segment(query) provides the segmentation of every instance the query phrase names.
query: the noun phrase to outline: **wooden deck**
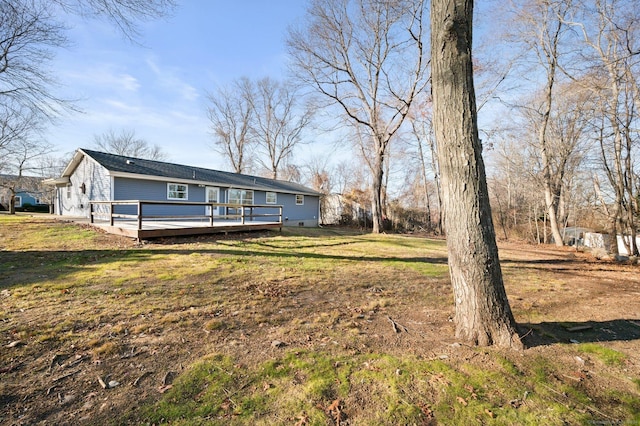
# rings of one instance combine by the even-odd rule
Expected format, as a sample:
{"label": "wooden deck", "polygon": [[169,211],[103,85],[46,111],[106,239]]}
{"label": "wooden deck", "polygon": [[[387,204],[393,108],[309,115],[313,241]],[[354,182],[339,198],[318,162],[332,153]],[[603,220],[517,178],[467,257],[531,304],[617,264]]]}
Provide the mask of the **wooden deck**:
{"label": "wooden deck", "polygon": [[[90,223],[110,233],[134,238],[138,240],[172,236],[181,236],[278,229],[282,229],[282,206],[266,205],[241,205],[218,203],[184,202],[167,202],[132,200],[125,201],[91,201],[90,206]],[[209,207],[209,213],[200,215],[186,214],[177,214],[165,215],[143,215],[144,207],[149,205],[194,206],[201,206],[204,213]],[[137,214],[128,214],[116,213],[114,207],[123,206],[137,206]],[[221,210],[225,212],[233,211],[233,214],[217,214],[213,212]],[[257,210],[263,213],[253,213]]]}
{"label": "wooden deck", "polygon": [[121,235],[139,240],[162,237],[196,235],[222,233],[265,230],[270,229],[281,229],[283,224],[276,222],[247,222],[244,224],[237,222],[230,222],[226,224],[220,223],[216,223],[212,226],[207,223],[202,222],[182,221],[159,221],[152,223],[145,223],[142,229],[138,229],[136,221],[116,221],[113,226],[106,223],[94,223],[93,225],[113,234]]}

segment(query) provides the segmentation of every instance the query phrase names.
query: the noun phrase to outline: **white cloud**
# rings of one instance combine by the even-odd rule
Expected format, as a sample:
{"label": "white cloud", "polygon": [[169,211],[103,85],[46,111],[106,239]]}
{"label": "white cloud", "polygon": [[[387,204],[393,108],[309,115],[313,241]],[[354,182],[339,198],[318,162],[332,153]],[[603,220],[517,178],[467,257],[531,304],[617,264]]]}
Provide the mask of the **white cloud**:
{"label": "white cloud", "polygon": [[191,102],[196,100],[199,96],[198,90],[188,83],[176,75],[176,74],[179,69],[173,68],[166,69],[161,67],[156,63],[156,59],[153,57],[149,57],[146,61],[149,68],[155,75],[160,86],[175,93],[184,100]]}
{"label": "white cloud", "polygon": [[134,92],[138,90],[140,88],[140,84],[139,84],[137,79],[134,77],[127,74],[122,74],[118,77],[120,77],[122,87],[126,90]]}
{"label": "white cloud", "polygon": [[140,89],[141,85],[138,79],[129,73],[117,69],[120,67],[110,64],[100,64],[100,65],[66,71],[63,76],[65,81],[72,82],[75,89],[92,91],[99,90],[103,90],[113,92],[126,92],[135,93]]}

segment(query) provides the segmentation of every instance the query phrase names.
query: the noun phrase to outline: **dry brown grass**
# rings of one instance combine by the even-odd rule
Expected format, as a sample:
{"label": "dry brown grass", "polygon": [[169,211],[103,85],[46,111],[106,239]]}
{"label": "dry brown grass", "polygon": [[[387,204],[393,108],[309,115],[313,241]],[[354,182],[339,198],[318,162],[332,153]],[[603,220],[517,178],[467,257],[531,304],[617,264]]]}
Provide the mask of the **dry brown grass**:
{"label": "dry brown grass", "polygon": [[[0,422],[9,424],[52,423],[94,424],[98,423],[247,424],[359,424],[551,424],[596,421],[638,421],[640,413],[639,376],[640,301],[638,268],[597,262],[586,255],[529,246],[502,245],[503,268],[513,309],[531,347],[522,353],[468,347],[453,339],[452,309],[444,242],[417,237],[363,235],[347,230],[287,230],[283,232],[159,241],[142,245],[72,224],[21,217],[0,216],[0,340]],[[406,327],[408,332],[395,333],[389,318]],[[591,325],[584,333],[567,331],[575,325]],[[98,380],[118,382],[116,387],[104,390]],[[587,345],[568,343],[572,338]]]}

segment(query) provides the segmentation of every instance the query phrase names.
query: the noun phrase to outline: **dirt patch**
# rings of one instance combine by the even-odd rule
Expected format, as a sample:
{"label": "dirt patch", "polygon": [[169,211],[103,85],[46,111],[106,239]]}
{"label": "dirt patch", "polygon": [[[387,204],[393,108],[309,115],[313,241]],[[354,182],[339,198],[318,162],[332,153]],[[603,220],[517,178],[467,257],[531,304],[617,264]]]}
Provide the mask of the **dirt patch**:
{"label": "dirt patch", "polygon": [[[558,383],[549,393],[564,405],[563,383],[578,386],[593,398],[591,402],[566,401],[597,419],[624,419],[607,389],[639,393],[633,381],[640,379],[640,270],[637,266],[598,261],[590,255],[570,249],[516,244],[500,244],[502,264],[511,305],[528,348],[521,353],[472,348],[454,339],[453,311],[443,243],[392,236],[379,241],[348,232],[297,238],[268,233],[163,240],[139,245],[127,239],[80,228],[92,234],[79,240],[55,237],[24,243],[29,234],[60,226],[47,221],[3,224],[13,238],[3,240],[0,262],[4,272],[0,280],[0,421],[5,424],[85,424],[139,422],[145,418],[140,409],[162,399],[191,364],[213,354],[229,357],[237,371],[248,371],[293,351],[309,351],[347,360],[374,354],[442,362],[452,369],[504,370],[504,357],[516,371],[538,371],[532,364],[546,358],[562,366],[546,372]],[[348,399],[328,399],[322,406],[329,424],[347,424],[371,410],[371,388],[354,384]],[[290,374],[289,383],[305,383],[310,374],[301,369]],[[425,425],[435,421],[427,400],[420,407]],[[434,389],[453,380],[434,373],[429,380]],[[461,397],[466,406],[480,390],[472,387]],[[302,424],[308,413],[292,413],[287,421]],[[266,393],[273,385],[266,380],[254,386]],[[527,404],[525,394],[511,404]],[[357,366],[375,372],[375,364]],[[631,379],[621,384],[621,374]]]}

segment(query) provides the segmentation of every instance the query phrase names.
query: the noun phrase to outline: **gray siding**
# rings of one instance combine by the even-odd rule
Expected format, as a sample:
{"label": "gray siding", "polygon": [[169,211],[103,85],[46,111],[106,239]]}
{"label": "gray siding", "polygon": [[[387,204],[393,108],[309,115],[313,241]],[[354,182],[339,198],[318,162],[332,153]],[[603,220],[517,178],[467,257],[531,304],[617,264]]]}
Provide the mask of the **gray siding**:
{"label": "gray siding", "polygon": [[[179,201],[181,200],[168,200],[167,195],[167,183],[181,183],[176,181],[160,181],[136,179],[116,177],[114,180],[114,200],[142,200],[165,201]],[[204,207],[196,206],[179,206],[160,205],[156,206],[144,206],[143,214],[157,216],[164,215],[168,216],[175,215],[204,215],[205,211]],[[205,193],[204,188],[193,184],[188,184],[188,199],[181,201],[199,202],[205,202]],[[136,214],[138,209],[132,206],[120,206],[115,209],[117,213]]]}
{"label": "gray siding", "polygon": [[[167,201],[167,181],[157,181],[126,178],[115,178],[114,200],[148,200]],[[295,194],[285,194],[277,193],[277,205],[283,205],[283,221],[289,226],[318,226],[319,197],[315,196],[305,195],[304,205],[295,205]],[[157,206],[145,206],[143,213],[147,215],[161,216],[182,215],[204,215],[204,208],[199,206],[176,206],[161,205]],[[188,184],[188,201],[199,202],[205,202],[205,188],[198,185]],[[266,191],[255,191],[254,192],[254,204],[266,204]],[[117,213],[137,214],[136,206],[122,206],[115,209]],[[255,208],[254,214],[274,214],[278,212],[276,208]],[[228,188],[220,188],[220,202],[225,203],[228,199]],[[256,218],[256,220],[272,221],[277,220],[276,216],[275,217]],[[224,214],[224,210],[219,213]]]}
{"label": "gray siding", "polygon": [[319,196],[304,195],[304,205],[296,205],[296,198],[295,194],[277,194],[277,204],[284,206],[283,207],[283,221],[285,226],[307,226],[316,227],[319,223],[318,217],[319,211]]}
{"label": "gray siding", "polygon": [[[111,178],[107,170],[92,160],[85,156],[71,176],[71,195],[67,198],[67,187],[58,187],[57,204],[59,214],[89,217],[89,201],[128,200],[179,201],[167,199],[167,183],[181,183],[180,181],[169,179],[165,181],[117,177]],[[283,205],[283,220],[285,226],[318,226],[319,196],[304,195],[304,205],[295,205],[296,195],[292,194],[277,193],[277,202],[274,206]],[[205,206],[181,206],[159,205],[157,206],[144,206],[143,215],[160,216],[205,215]],[[188,202],[205,202],[205,186],[189,183],[188,188]],[[137,214],[137,206],[115,206],[115,213],[130,214]],[[266,204],[266,192],[254,190],[254,204]],[[278,214],[277,208],[255,208],[254,214]],[[220,202],[225,203],[228,199],[228,188],[220,187]],[[264,217],[255,220],[275,221],[278,217]],[[97,211],[104,211],[107,207],[96,207]],[[82,184],[85,184],[85,194],[82,193]],[[219,214],[226,214],[222,208]]]}

